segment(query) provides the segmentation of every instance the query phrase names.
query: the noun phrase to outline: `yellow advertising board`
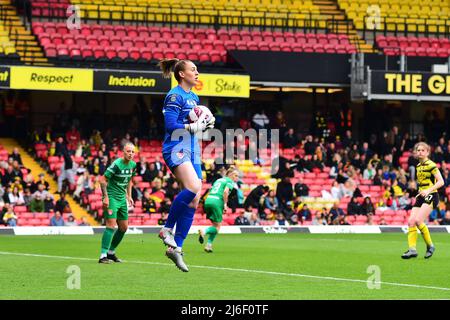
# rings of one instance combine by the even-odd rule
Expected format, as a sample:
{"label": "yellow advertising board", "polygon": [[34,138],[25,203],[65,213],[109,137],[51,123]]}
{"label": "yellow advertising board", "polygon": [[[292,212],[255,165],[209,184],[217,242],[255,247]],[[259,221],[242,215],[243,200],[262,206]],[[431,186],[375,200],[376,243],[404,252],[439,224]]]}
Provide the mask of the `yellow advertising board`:
{"label": "yellow advertising board", "polygon": [[11,66],[10,87],[13,89],[46,90],[69,91],[82,91],[93,92],[93,70],[89,69],[59,68],[36,67],[16,66]]}
{"label": "yellow advertising board", "polygon": [[[200,74],[198,84],[193,88],[193,92],[200,96],[232,97],[248,98],[250,94],[250,76],[246,75],[236,75],[214,74]],[[172,75],[172,88],[178,84],[175,78]]]}

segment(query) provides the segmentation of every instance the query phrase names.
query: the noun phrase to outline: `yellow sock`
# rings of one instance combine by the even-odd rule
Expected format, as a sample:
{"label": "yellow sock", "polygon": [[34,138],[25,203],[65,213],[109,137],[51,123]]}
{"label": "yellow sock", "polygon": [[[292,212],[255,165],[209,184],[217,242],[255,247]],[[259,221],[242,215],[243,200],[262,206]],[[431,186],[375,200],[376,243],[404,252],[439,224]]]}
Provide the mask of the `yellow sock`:
{"label": "yellow sock", "polygon": [[409,227],[408,232],[408,242],[409,248],[414,249],[416,249],[417,237],[417,229],[414,225],[414,227]]}
{"label": "yellow sock", "polygon": [[433,244],[431,239],[430,232],[428,228],[425,223],[423,223],[418,227],[422,234],[423,238],[427,245],[428,246],[432,246]]}

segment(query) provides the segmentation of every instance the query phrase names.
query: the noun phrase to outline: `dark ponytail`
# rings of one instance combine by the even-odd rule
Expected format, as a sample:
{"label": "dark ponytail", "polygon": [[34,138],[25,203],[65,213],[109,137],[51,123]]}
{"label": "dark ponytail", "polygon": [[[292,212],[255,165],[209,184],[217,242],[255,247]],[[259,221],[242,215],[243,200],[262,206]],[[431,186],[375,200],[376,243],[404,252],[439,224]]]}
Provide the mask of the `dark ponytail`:
{"label": "dark ponytail", "polygon": [[161,70],[163,74],[163,78],[170,78],[171,74],[171,72],[174,72],[174,75],[177,81],[180,82],[182,78],[180,77],[179,72],[185,70],[186,64],[190,60],[182,60],[175,58],[171,59],[163,59],[159,61],[157,65]]}

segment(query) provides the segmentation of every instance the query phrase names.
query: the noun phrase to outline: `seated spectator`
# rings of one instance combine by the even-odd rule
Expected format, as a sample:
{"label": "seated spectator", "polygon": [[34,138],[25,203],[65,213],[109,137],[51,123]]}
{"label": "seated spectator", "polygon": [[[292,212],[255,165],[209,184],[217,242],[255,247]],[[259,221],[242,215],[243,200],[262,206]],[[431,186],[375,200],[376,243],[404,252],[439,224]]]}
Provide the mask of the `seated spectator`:
{"label": "seated spectator", "polygon": [[440,222],[440,225],[450,225],[450,210],[447,210],[444,217]]}
{"label": "seated spectator", "polygon": [[16,186],[14,186],[13,191],[8,194],[9,199],[9,203],[10,203],[13,205],[18,205],[20,206],[25,204],[25,201],[23,197],[23,193],[18,190],[20,189]]}
{"label": "seated spectator", "polygon": [[363,203],[360,208],[360,214],[365,215],[374,215],[375,213],[375,208],[372,202],[370,197],[365,197]]}
{"label": "seated spectator", "polygon": [[383,184],[382,177],[382,169],[378,169],[377,172],[373,178],[373,184],[377,186],[381,186]]}
{"label": "seated spectator", "polygon": [[30,211],[33,212],[44,212],[45,208],[44,200],[42,199],[40,194],[37,194],[32,200],[30,204]]}
{"label": "seated spectator", "polygon": [[9,206],[3,216],[3,220],[4,224],[11,227],[15,227],[17,224],[17,219],[18,219],[13,210],[13,206]]}
{"label": "seated spectator", "polygon": [[289,222],[289,225],[297,225],[300,223],[298,222],[303,223],[300,221],[299,220],[298,215],[295,214],[291,215],[291,216],[288,222]]}
{"label": "seated spectator", "polygon": [[345,215],[344,211],[340,208],[339,207],[339,202],[335,202],[329,212],[329,213],[331,217],[331,221],[335,222],[338,217],[343,216]]}
{"label": "seated spectator", "polygon": [[294,133],[294,129],[293,128],[289,128],[287,132],[285,134],[283,138],[283,147],[286,148],[291,148],[296,146],[299,142],[297,138]]}
{"label": "seated spectator", "polygon": [[13,150],[13,152],[9,155],[10,156],[8,157],[13,159],[13,161],[17,161],[21,167],[23,164],[19,150],[16,146]]}
{"label": "seated spectator", "polygon": [[[142,206],[143,212],[148,213],[155,213],[156,211],[156,202],[152,199],[150,198],[150,194],[147,189],[146,191],[145,189],[142,199]],[[168,212],[167,208],[164,208],[163,212],[164,211]]]}
{"label": "seated spectator", "polygon": [[24,201],[24,205],[28,207],[30,204],[32,200],[32,197],[31,192],[29,188],[25,188],[23,196]]}
{"label": "seated spectator", "polygon": [[44,212],[53,212],[55,209],[55,205],[52,199],[51,200],[50,194],[47,194],[46,198],[44,200]]}
{"label": "seated spectator", "polygon": [[167,212],[162,212],[161,214],[161,218],[158,219],[158,225],[165,225],[167,220],[168,215]]}
{"label": "seated spectator", "polygon": [[160,202],[159,212],[169,212],[172,202],[170,198],[169,197],[165,197],[161,203]]}
{"label": "seated spectator", "polygon": [[250,223],[249,221],[245,216],[243,211],[241,211],[239,215],[240,216],[237,216],[235,220],[234,225],[250,225]]}
{"label": "seated spectator", "polygon": [[56,211],[54,215],[50,220],[50,226],[65,226],[65,222],[62,215],[60,211]]}
{"label": "seated spectator", "polygon": [[338,199],[340,200],[343,196],[342,186],[335,180],[336,181],[333,181],[331,189],[331,195],[333,199]]}
{"label": "seated spectator", "polygon": [[399,197],[403,196],[403,192],[402,188],[398,185],[398,183],[397,179],[392,179],[391,182],[391,194],[397,197]]}
{"label": "seated spectator", "polygon": [[77,226],[77,224],[73,215],[69,215],[67,222],[66,221],[65,226]]}
{"label": "seated spectator", "polygon": [[283,214],[279,213],[276,215],[276,219],[274,225],[277,226],[288,226],[289,224],[286,220]]}
{"label": "seated spectator", "polygon": [[176,195],[180,192],[180,189],[177,181],[175,180],[170,183],[168,183],[168,185],[166,189],[166,197],[167,197],[171,200],[173,200]]}
{"label": "seated spectator", "polygon": [[327,225],[327,222],[324,216],[321,212],[316,212],[312,220],[312,225]]}
{"label": "seated spectator", "polygon": [[379,225],[387,225],[385,218],[381,218],[379,222]]}
{"label": "seated spectator", "polygon": [[357,215],[361,214],[361,206],[358,202],[356,197],[352,197],[350,202],[348,203],[347,210],[347,214],[350,215]]}
{"label": "seated spectator", "polygon": [[408,191],[406,191],[399,199],[398,197],[399,208],[404,210],[408,210],[412,209],[412,200]]}
{"label": "seated spectator", "polygon": [[279,207],[278,204],[278,200],[275,196],[275,192],[272,190],[270,190],[268,194],[265,198],[264,203],[265,208],[269,209],[273,212],[274,212],[278,211]]}
{"label": "seated spectator", "polygon": [[307,204],[305,203],[302,207],[298,214],[300,221],[311,220],[312,216],[310,209],[309,209]]}
{"label": "seated spectator", "polygon": [[[42,200],[46,198],[47,194],[49,194],[50,193],[46,190],[45,189],[45,185],[41,183],[38,184],[38,189],[37,191],[33,193],[32,197],[35,198],[38,194]],[[54,200],[53,195],[50,194],[50,197]]]}
{"label": "seated spectator", "polygon": [[131,195],[134,202],[142,200],[143,194],[140,188],[139,189],[139,184],[136,180],[132,180],[132,184]]}
{"label": "seated spectator", "polygon": [[77,225],[80,226],[89,226],[91,225],[87,222],[87,218],[83,216],[81,219],[81,222]]}
{"label": "seated spectator", "polygon": [[305,184],[303,183],[303,179],[299,178],[297,183],[296,183],[294,187],[294,191],[296,196],[308,196],[309,192],[309,187]]}
{"label": "seated spectator", "polygon": [[430,214],[429,217],[429,222],[432,224],[436,224],[438,225],[441,220],[446,217],[445,216],[446,211],[445,208],[445,203],[442,201],[441,201],[438,206],[438,207],[433,209]]}
{"label": "seated spectator", "polygon": [[55,208],[55,210],[64,213],[70,213],[71,211],[71,209],[68,202],[65,198],[65,193],[61,193],[60,198],[60,199],[56,201]]}
{"label": "seated spectator", "polygon": [[252,211],[249,220],[248,218],[250,225],[260,225],[261,220],[258,213]]}
{"label": "seated spectator", "polygon": [[372,180],[375,176],[376,172],[374,168],[373,168],[371,163],[369,163],[366,169],[364,169],[363,175],[363,179],[368,180]]}
{"label": "seated spectator", "polygon": [[38,177],[38,179],[34,184],[34,185],[31,190],[32,193],[36,192],[38,190],[39,184],[43,184],[44,185],[44,189],[48,191],[50,187],[49,183],[45,180],[45,175],[44,173],[40,173]]}
{"label": "seated spectator", "polygon": [[93,192],[93,183],[92,181],[88,170],[85,170],[82,175],[78,178],[77,183],[77,185],[73,195],[74,195],[74,197],[79,199],[80,198],[82,193],[87,196]]}

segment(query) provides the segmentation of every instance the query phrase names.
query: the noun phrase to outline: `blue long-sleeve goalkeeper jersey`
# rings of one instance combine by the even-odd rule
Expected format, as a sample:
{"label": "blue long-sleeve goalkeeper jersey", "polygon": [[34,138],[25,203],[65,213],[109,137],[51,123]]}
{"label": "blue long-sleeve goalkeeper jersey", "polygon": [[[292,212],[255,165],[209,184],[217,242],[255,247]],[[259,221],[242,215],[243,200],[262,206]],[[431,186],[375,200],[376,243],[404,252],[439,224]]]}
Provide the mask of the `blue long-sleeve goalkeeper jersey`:
{"label": "blue long-sleeve goalkeeper jersey", "polygon": [[171,152],[175,146],[179,149],[182,148],[184,152],[189,152],[199,154],[200,150],[197,137],[191,133],[190,137],[192,139],[184,139],[180,138],[176,139],[172,136],[173,131],[177,129],[184,129],[185,124],[189,123],[188,115],[192,108],[199,104],[199,99],[197,95],[191,91],[187,92],[179,85],[170,90],[166,96],[164,102],[163,110],[165,125],[165,134],[162,151],[165,153]]}

